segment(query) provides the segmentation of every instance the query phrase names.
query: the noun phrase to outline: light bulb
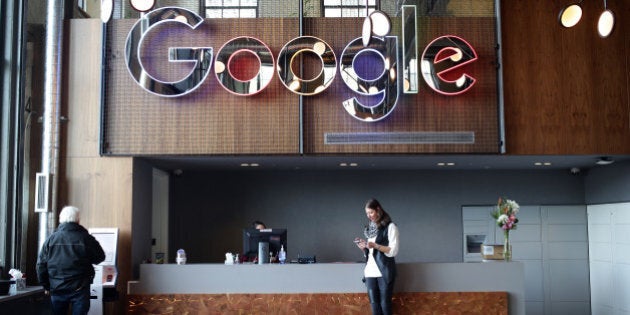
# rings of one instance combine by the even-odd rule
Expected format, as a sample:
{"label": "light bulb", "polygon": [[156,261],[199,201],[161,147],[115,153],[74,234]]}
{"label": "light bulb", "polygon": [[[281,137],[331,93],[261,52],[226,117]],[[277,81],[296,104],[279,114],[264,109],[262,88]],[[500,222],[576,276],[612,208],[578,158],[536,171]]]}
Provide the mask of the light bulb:
{"label": "light bulb", "polygon": [[614,28],[614,24],[615,22],[613,12],[607,9],[606,10],[602,12],[599,18],[597,27],[598,33],[601,37],[605,38],[609,36]]}
{"label": "light bulb", "polygon": [[566,7],[561,11],[559,16],[559,20],[562,26],[569,28],[574,26],[580,21],[582,14],[582,8],[578,4],[574,4]]}

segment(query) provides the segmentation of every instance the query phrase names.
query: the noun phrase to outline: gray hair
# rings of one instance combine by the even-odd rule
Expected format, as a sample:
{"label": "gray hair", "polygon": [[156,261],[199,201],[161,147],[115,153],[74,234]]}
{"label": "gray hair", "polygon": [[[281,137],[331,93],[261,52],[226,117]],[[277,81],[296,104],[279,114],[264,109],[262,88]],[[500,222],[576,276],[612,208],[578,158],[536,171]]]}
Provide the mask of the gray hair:
{"label": "gray hair", "polygon": [[62,210],[59,216],[59,222],[61,223],[65,223],[69,222],[78,223],[80,218],[80,213],[79,215],[80,210],[76,207],[72,206],[65,206]]}

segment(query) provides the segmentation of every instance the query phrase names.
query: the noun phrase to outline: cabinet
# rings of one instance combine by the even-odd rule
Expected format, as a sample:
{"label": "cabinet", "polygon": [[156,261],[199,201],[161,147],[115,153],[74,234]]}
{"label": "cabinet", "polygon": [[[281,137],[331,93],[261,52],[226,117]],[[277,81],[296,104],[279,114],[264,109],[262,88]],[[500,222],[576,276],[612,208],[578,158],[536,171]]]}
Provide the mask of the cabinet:
{"label": "cabinet", "polygon": [[[582,205],[556,206],[520,205],[518,228],[510,232],[513,251],[513,260],[522,262],[525,269],[525,295],[526,311],[527,315],[548,314],[589,314],[590,309],[587,228],[586,207]],[[498,228],[490,214],[494,206],[468,206],[462,208],[463,228],[463,256],[465,262],[481,261],[481,256],[475,245],[475,241],[481,239],[488,244],[503,244],[503,232]]]}
{"label": "cabinet", "polygon": [[630,314],[630,203],[588,205],[589,260],[591,289],[591,311],[593,315],[606,314]]}

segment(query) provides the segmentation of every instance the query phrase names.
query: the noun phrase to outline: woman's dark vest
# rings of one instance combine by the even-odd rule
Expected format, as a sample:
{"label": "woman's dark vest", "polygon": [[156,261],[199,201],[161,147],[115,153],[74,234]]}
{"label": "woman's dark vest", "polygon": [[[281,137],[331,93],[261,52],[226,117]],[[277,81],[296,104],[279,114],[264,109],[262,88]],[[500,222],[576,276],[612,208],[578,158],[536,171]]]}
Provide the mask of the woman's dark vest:
{"label": "woman's dark vest", "polygon": [[[394,282],[396,275],[396,266],[394,257],[389,257],[380,251],[375,249],[373,252],[373,256],[378,267],[384,279],[388,283]],[[383,228],[379,228],[375,242],[375,243],[386,246],[389,246],[388,231],[388,227]],[[367,254],[366,257],[367,260]]]}

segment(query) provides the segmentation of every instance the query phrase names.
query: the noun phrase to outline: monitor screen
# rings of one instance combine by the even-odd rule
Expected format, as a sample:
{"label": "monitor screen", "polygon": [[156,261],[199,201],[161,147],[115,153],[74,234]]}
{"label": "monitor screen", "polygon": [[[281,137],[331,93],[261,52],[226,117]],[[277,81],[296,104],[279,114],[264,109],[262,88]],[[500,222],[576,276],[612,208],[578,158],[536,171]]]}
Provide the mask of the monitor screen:
{"label": "monitor screen", "polygon": [[287,251],[287,229],[265,229],[259,230],[252,228],[243,229],[243,256],[252,258],[258,256],[258,246],[259,242],[269,242],[269,250],[276,257],[282,245],[284,246],[284,250]]}
{"label": "monitor screen", "polygon": [[87,231],[99,242],[105,253],[105,260],[98,265],[116,265],[117,239],[118,241],[118,228],[91,228]]}

